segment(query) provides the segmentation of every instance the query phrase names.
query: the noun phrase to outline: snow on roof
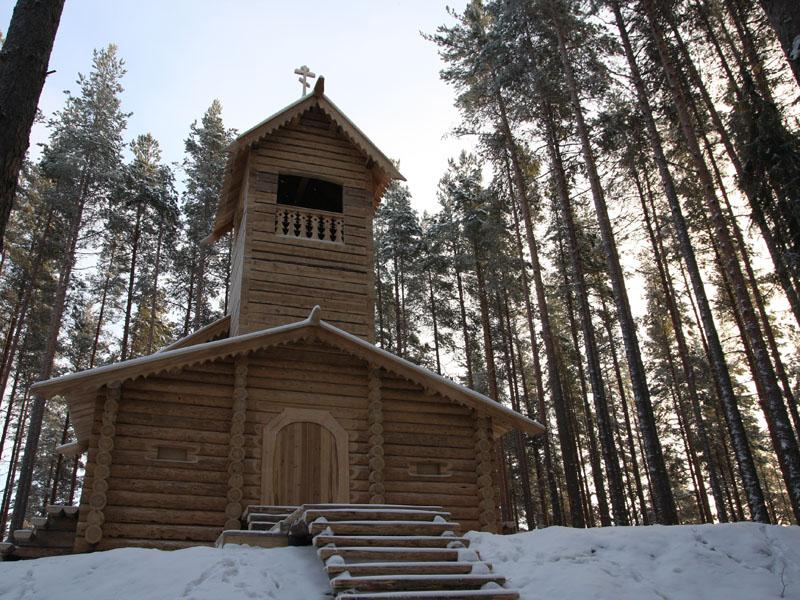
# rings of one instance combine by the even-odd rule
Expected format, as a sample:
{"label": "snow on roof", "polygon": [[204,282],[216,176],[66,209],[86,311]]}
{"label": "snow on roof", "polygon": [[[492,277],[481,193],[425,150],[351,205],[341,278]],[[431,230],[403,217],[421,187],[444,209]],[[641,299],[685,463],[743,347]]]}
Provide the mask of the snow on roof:
{"label": "snow on roof", "polygon": [[533,435],[544,433],[544,426],[477,392],[389,352],[320,319],[320,309],[317,305],[305,320],[255,332],[174,349],[165,349],[150,355],[74,373],[35,383],[30,390],[46,397],[61,395],[66,397],[71,411],[77,418],[73,419],[78,441],[87,441],[90,435],[96,391],[104,385],[154,375],[162,372],[253,352],[268,347],[305,339],[316,339],[346,352],[420,385],[427,390],[468,406],[493,418],[500,433],[516,428]]}

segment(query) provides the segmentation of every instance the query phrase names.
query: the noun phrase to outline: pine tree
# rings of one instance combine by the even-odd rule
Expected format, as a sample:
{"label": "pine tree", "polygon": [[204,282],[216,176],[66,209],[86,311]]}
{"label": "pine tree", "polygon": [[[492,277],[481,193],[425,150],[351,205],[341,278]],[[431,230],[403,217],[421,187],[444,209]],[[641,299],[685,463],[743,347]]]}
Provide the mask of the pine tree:
{"label": "pine tree", "polygon": [[221,103],[215,99],[204,114],[199,124],[195,121],[190,128],[190,133],[185,142],[186,157],[184,161],[186,191],[183,196],[181,209],[183,217],[183,243],[175,270],[184,275],[179,284],[183,289],[181,295],[185,312],[183,335],[188,334],[190,329],[196,330],[212,321],[218,313],[219,295],[223,293],[228,269],[227,244],[208,245],[200,243],[211,232],[218,199],[222,184],[227,155],[226,151],[233,138],[235,131],[224,128]]}
{"label": "pine tree", "polygon": [[[122,144],[121,137],[127,117],[120,109],[121,78],[125,72],[123,61],[118,58],[115,45],[107,48],[94,53],[92,71],[88,77],[79,76],[80,96],[69,95],[64,107],[51,122],[52,132],[49,145],[45,149],[42,161],[45,174],[55,181],[54,192],[57,196],[65,230],[65,250],[59,271],[58,283],[52,302],[52,310],[39,365],[38,380],[45,380],[51,376],[78,248],[85,223],[86,214],[107,198],[113,178],[118,169]],[[29,492],[32,484],[45,406],[44,397],[35,396],[32,402],[30,418],[11,524],[12,531],[21,527],[28,505]]]}

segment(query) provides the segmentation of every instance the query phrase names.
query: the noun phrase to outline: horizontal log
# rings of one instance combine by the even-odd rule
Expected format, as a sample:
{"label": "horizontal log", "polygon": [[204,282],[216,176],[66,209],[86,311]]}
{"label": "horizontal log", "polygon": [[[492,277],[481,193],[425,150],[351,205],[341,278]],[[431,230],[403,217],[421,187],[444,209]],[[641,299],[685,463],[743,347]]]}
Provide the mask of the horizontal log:
{"label": "horizontal log", "polygon": [[[211,420],[196,418],[181,417],[180,421],[183,428],[194,431],[203,431],[226,432],[230,431],[230,421],[216,420]],[[149,426],[163,426],[165,419],[163,415],[148,413],[125,412],[119,414],[117,418],[117,424],[125,424]]]}
{"label": "horizontal log", "polygon": [[110,538],[125,538],[130,539],[184,541],[213,543],[222,531],[220,527],[212,526],[182,525],[167,525],[163,524],[153,525],[118,523],[108,523],[103,526],[104,535]]}
{"label": "horizontal log", "polygon": [[194,464],[193,458],[198,455],[220,458],[228,455],[229,444],[221,444],[177,441],[155,437],[133,437],[120,433],[115,436],[114,443],[115,450],[137,451],[147,455],[153,459],[165,462],[183,462],[164,459],[156,459],[156,449],[159,447],[182,448],[186,449],[188,457],[187,464]]}
{"label": "horizontal log", "polygon": [[[216,404],[203,405],[202,401],[195,403],[191,399],[204,397],[191,392],[165,391],[160,393],[138,390],[136,394],[130,394],[120,402],[120,412],[139,412],[149,414],[158,414],[166,416],[180,416],[190,418],[212,419],[224,421],[229,420],[231,416],[232,396],[233,385],[227,391],[227,395],[219,395],[214,397],[228,401],[228,407]],[[143,396],[150,400],[142,400]],[[182,401],[189,398],[188,402]]]}
{"label": "horizontal log", "polygon": [[191,494],[173,494],[142,492],[138,492],[127,490],[116,490],[110,489],[107,493],[108,506],[118,506],[140,508],[174,509],[194,511],[205,511],[224,512],[227,501],[225,495],[214,497]]}
{"label": "horizontal log", "polygon": [[254,160],[254,167],[261,169],[276,169],[284,174],[322,178],[343,185],[355,187],[368,187],[370,183],[366,176],[358,176],[350,172],[340,169],[315,165],[314,163],[286,158],[276,158],[260,156]]}
{"label": "horizontal log", "polygon": [[156,477],[152,479],[146,479],[126,477],[114,477],[114,469],[112,469],[112,475],[109,479],[109,489],[120,491],[169,494],[189,494],[201,496],[224,497],[227,491],[227,484],[221,481],[213,483],[194,481],[178,481],[168,478]]}
{"label": "horizontal log", "polygon": [[[322,266],[316,266],[308,264],[293,265],[272,261],[259,261],[252,264],[252,269],[254,272],[262,272],[294,275],[300,277],[312,277],[322,279],[327,281],[344,282],[361,286],[367,281],[367,271],[355,272],[338,269],[325,262]],[[250,276],[255,276],[252,272]]]}
{"label": "horizontal log", "polygon": [[474,449],[464,449],[443,447],[427,446],[410,446],[394,444],[384,444],[384,451],[387,455],[391,455],[410,458],[414,457],[419,458],[440,458],[444,459],[455,458],[469,460],[474,454]]}
{"label": "horizontal log", "polygon": [[125,506],[106,506],[105,511],[106,523],[134,523],[176,525],[202,525],[223,527],[226,517],[224,511],[212,511],[180,510],[157,508],[144,508]]}
{"label": "horizontal log", "polygon": [[314,167],[323,167],[339,173],[344,177],[361,181],[368,176],[368,171],[364,164],[350,157],[325,152],[317,148],[297,146],[286,146],[282,147],[276,143],[266,143],[261,145],[256,153],[257,159],[254,164],[263,164],[262,158],[269,163],[273,160],[287,160],[301,165],[307,169],[309,164]]}

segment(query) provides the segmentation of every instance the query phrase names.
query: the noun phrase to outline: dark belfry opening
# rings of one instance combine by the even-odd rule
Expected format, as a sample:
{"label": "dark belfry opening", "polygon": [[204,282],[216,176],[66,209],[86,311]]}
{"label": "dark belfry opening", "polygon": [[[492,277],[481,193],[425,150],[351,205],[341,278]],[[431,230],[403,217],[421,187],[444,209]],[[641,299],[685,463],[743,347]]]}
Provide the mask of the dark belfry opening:
{"label": "dark belfry opening", "polygon": [[279,204],[324,211],[343,213],[342,186],[335,183],[313,178],[289,175],[279,175],[278,180],[277,203]]}

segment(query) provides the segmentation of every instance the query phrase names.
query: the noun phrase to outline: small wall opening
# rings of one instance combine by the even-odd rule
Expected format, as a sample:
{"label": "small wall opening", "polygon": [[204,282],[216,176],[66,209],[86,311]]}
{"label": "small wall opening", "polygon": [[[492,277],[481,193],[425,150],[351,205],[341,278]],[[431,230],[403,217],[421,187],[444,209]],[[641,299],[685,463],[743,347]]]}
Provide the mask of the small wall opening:
{"label": "small wall opening", "polygon": [[279,204],[322,211],[343,213],[343,189],[341,185],[335,183],[314,178],[289,175],[278,175],[277,203]]}
{"label": "small wall opening", "polygon": [[418,477],[450,477],[452,474],[451,466],[449,462],[445,462],[434,460],[422,460],[418,462],[414,462],[409,465],[409,474]]}
{"label": "small wall opening", "polygon": [[166,445],[158,445],[151,448],[148,454],[148,459],[155,461],[177,462],[186,463],[193,463],[198,461],[195,455],[196,448]]}

